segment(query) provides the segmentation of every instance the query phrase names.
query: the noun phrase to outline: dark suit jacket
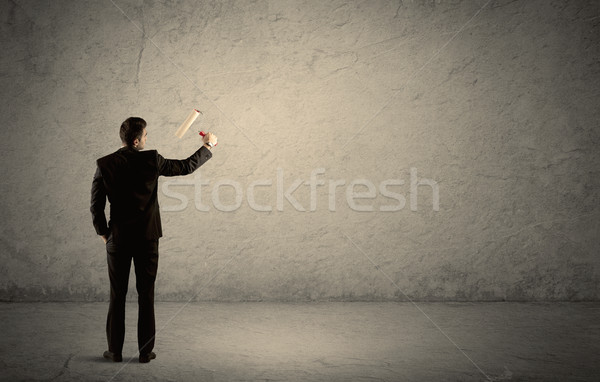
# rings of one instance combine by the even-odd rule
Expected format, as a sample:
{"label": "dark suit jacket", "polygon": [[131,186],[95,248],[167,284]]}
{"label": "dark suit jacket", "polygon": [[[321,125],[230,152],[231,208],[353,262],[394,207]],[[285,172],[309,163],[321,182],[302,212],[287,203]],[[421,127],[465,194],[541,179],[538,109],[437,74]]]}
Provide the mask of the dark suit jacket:
{"label": "dark suit jacket", "polygon": [[[138,151],[128,147],[124,147],[113,153],[97,160],[97,167],[92,184],[91,199],[91,210],[94,226],[98,235],[107,235],[112,234],[112,238],[116,243],[133,239],[157,239],[162,236],[162,230],[157,193],[159,176],[173,176],[190,174],[211,158],[212,154],[209,149],[203,146],[187,159],[183,160],[164,159],[156,150]],[[104,211],[107,196],[110,203],[110,221],[108,225]]]}

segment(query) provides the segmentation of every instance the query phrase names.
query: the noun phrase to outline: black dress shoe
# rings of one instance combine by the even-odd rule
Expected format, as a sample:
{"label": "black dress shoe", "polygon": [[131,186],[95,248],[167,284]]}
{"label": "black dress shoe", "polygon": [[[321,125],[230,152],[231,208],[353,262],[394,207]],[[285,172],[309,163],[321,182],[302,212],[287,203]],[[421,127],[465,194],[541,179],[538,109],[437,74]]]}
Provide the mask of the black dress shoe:
{"label": "black dress shoe", "polygon": [[139,362],[142,363],[149,363],[150,361],[151,360],[156,358],[156,354],[154,352],[150,352],[150,353],[142,355],[139,356]]}
{"label": "black dress shoe", "polygon": [[122,362],[122,355],[120,354],[116,354],[109,351],[105,351],[103,355],[104,358],[110,359],[115,362]]}

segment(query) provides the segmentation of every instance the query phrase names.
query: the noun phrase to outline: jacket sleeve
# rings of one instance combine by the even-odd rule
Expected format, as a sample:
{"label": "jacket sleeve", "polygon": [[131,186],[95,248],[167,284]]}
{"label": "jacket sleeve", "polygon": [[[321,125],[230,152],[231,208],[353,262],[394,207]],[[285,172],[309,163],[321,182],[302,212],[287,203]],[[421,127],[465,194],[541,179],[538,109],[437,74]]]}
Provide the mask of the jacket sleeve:
{"label": "jacket sleeve", "polygon": [[212,153],[205,147],[203,146],[189,157],[183,160],[166,159],[157,153],[157,159],[159,175],[168,176],[172,176],[187,175],[194,172],[198,168],[201,166],[212,157]]}
{"label": "jacket sleeve", "polygon": [[101,173],[100,168],[97,167],[92,183],[91,198],[91,205],[90,209],[94,227],[98,235],[108,235],[109,231],[104,210],[105,210],[106,200],[107,195]]}

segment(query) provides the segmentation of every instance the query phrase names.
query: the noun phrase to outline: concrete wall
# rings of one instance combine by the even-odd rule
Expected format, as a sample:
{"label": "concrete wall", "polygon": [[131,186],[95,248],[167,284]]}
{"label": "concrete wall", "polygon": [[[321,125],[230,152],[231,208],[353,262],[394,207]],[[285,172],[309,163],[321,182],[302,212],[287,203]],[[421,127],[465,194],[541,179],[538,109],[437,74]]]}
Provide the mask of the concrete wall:
{"label": "concrete wall", "polygon": [[[0,124],[1,194],[0,300],[107,300],[108,284],[104,246],[93,230],[89,209],[89,193],[96,159],[119,148],[118,127],[130,115],[148,120],[148,146],[171,158],[185,158],[200,145],[197,129],[212,130],[221,139],[212,160],[195,174],[180,179],[160,179],[160,196],[164,226],[157,289],[157,300],[406,300],[405,294],[417,300],[599,300],[599,224],[600,8],[595,1],[263,1],[61,1],[12,0],[0,2],[2,36]],[[200,108],[206,115],[182,140],[173,134],[192,108]]]}

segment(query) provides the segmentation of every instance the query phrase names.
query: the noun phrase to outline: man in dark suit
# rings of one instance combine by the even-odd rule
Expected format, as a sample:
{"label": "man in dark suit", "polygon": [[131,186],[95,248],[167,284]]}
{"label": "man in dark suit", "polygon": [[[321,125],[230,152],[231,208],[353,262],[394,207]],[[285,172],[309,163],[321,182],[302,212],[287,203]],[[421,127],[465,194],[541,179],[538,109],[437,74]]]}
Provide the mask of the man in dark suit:
{"label": "man in dark suit", "polygon": [[[142,118],[132,117],[123,122],[120,129],[120,135],[123,145],[118,151],[97,160],[97,168],[93,179],[91,195],[91,212],[95,229],[106,244],[108,268],[110,283],[110,302],[106,326],[108,349],[103,356],[117,362],[122,361],[122,352],[125,329],[125,305],[131,262],[134,262],[136,277],[136,287],[138,294],[138,337],[139,361],[144,364],[157,356],[153,352],[155,333],[154,298],[154,288],[158,263],[158,240],[162,235],[162,229],[157,196],[158,180],[159,175],[168,176],[186,175],[193,172],[212,157],[211,150],[217,142],[217,137],[208,132],[203,138],[204,145],[188,158],[184,160],[165,159],[155,150],[143,151],[147,138],[146,123]],[[108,225],[104,211],[107,196],[110,203],[110,220]]]}

